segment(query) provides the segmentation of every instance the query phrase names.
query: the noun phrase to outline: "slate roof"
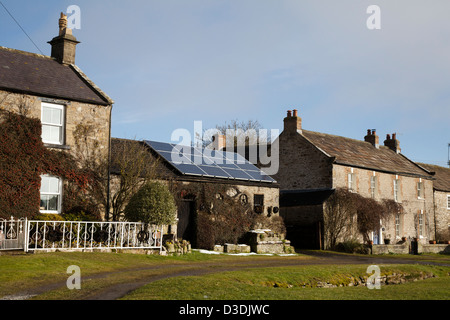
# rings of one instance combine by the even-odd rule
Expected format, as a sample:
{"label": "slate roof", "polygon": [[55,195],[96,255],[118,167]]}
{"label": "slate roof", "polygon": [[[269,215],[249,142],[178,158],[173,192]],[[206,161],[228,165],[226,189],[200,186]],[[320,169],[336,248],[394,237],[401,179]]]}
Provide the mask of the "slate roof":
{"label": "slate roof", "polygon": [[61,64],[52,58],[47,56],[1,47],[0,48],[0,89],[14,92],[23,93],[52,98],[57,98],[101,105],[109,105],[114,102],[92,82],[86,76],[79,68],[74,65],[69,65]]}
{"label": "slate roof", "polygon": [[419,166],[401,154],[399,154],[382,145],[376,148],[371,144],[367,142],[339,136],[315,132],[306,130],[302,130],[302,135],[323,152],[330,157],[335,157],[334,163],[344,165],[397,174],[418,175],[418,176],[427,177],[431,176],[430,172]]}
{"label": "slate roof", "polygon": [[418,163],[419,165],[432,172],[436,172],[434,176],[435,180],[433,184],[434,188],[435,189],[441,191],[446,191],[450,192],[450,168],[447,168],[435,165],[428,164]]}

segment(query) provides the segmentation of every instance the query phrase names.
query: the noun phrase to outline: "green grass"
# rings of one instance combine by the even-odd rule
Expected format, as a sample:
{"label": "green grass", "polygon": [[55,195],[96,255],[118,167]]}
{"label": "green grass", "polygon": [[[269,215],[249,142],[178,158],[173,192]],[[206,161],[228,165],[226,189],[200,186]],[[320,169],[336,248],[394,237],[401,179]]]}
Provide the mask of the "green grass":
{"label": "green grass", "polygon": [[408,299],[442,299],[447,300],[450,295],[450,286],[449,267],[444,267],[409,265],[380,266],[381,274],[404,273],[416,276],[421,272],[426,273],[432,273],[438,277],[399,285],[390,285],[382,286],[380,290],[375,289],[371,290],[364,286],[356,287],[316,288],[315,284],[319,281],[347,285],[349,277],[357,277],[366,275],[367,266],[353,265],[347,266],[305,266],[256,269],[215,274],[199,277],[192,277],[172,278],[158,281],[147,285],[127,295],[124,299],[135,300],[257,300],[349,300],[372,300],[385,299],[389,300]]}
{"label": "green grass", "polygon": [[[450,267],[438,266],[426,266],[414,264],[417,260],[449,262],[449,256],[432,255],[415,256],[409,265],[380,265],[382,275],[394,272],[415,274],[432,272],[437,278],[399,285],[383,286],[381,290],[370,290],[365,287],[321,288],[311,288],[319,281],[331,282],[338,285],[348,283],[350,277],[365,275],[369,264],[359,265],[305,265],[293,267],[261,267],[268,261],[308,260],[315,261],[311,257],[303,255],[287,257],[208,255],[195,252],[189,255],[166,257],[162,256],[119,253],[58,253],[0,255],[0,297],[15,294],[57,282],[65,284],[68,277],[67,268],[71,265],[79,265],[82,275],[82,290],[68,290],[64,285],[34,298],[38,299],[88,299],[91,295],[107,290],[110,285],[139,281],[157,275],[164,275],[175,271],[205,269],[213,271],[220,267],[244,266],[248,263],[257,263],[250,268],[229,272],[224,272],[194,277],[175,277],[153,282],[128,295],[124,299],[161,299],[168,300],[191,299],[214,299],[219,300],[262,299],[279,300],[309,299],[448,299],[450,285],[448,276]],[[397,257],[391,256],[394,264]]]}
{"label": "green grass", "polygon": [[[254,261],[269,258],[264,256],[250,257],[238,257],[223,255],[208,255],[195,252],[189,255],[173,256],[165,256],[122,253],[104,253],[59,252],[55,253],[22,254],[12,255],[0,255],[0,297],[11,295],[56,282],[65,282],[69,276],[66,269],[72,265],[80,266],[83,283],[83,292],[77,291],[60,290],[61,299],[83,298],[96,290],[101,290],[110,284],[132,281],[155,274],[162,274],[171,270],[164,270],[164,266],[176,267],[181,270],[183,268],[193,268],[206,263],[219,266],[223,263],[232,266],[234,262]],[[89,280],[84,283],[87,277],[106,273],[112,273],[105,278]],[[310,259],[304,255],[294,257],[268,257],[275,259]],[[150,269],[154,266],[155,270]]]}
{"label": "green grass", "polygon": [[145,268],[154,265],[193,263],[201,263],[205,261],[211,261],[225,258],[221,256],[208,256],[196,253],[190,255],[167,257],[155,255],[147,255],[119,253],[87,253],[75,252],[67,253],[59,252],[57,253],[22,254],[14,255],[0,255],[0,297],[13,294],[27,289],[41,286],[48,283],[67,280],[68,276],[67,272],[67,268],[72,265],[79,266],[83,277],[101,273],[114,272],[122,270]]}

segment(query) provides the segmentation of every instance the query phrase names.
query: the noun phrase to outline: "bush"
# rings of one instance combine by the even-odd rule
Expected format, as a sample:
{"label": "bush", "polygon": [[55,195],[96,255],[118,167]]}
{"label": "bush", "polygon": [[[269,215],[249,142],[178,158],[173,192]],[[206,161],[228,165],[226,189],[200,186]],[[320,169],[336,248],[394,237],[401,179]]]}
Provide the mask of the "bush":
{"label": "bush", "polygon": [[64,219],[61,215],[57,214],[45,214],[41,213],[37,215],[33,217],[32,216],[32,220],[41,221],[64,221]]}
{"label": "bush", "polygon": [[133,195],[125,209],[125,219],[128,221],[138,222],[138,221],[150,224],[159,225],[168,225],[175,222],[176,214],[176,210],[177,210],[173,196],[169,190],[168,187],[161,183],[156,181],[153,181],[146,184],[134,195]]}
{"label": "bush", "polygon": [[356,240],[352,239],[347,241],[341,242],[337,244],[334,250],[341,252],[350,253],[368,254],[368,249],[365,245],[361,243]]}
{"label": "bush", "polygon": [[101,221],[101,218],[99,214],[97,214],[93,213],[87,209],[80,207],[74,207],[69,211],[63,214],[63,218],[67,221],[83,221],[87,222],[94,221]]}

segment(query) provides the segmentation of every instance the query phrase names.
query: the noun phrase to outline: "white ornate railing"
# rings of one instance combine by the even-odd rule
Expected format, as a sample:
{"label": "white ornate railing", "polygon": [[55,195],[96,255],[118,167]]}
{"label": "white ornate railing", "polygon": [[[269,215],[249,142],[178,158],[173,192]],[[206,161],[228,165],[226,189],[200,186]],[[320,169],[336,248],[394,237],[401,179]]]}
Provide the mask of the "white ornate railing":
{"label": "white ornate railing", "polygon": [[15,220],[12,216],[10,220],[0,219],[0,250],[24,250],[25,252],[34,251],[47,251],[51,250],[68,251],[100,249],[153,249],[162,250],[163,227],[131,222],[89,222],[67,221],[36,221],[24,219]]}
{"label": "white ornate railing", "polygon": [[162,250],[162,227],[130,222],[81,222],[59,221],[28,221],[25,243],[26,244],[25,251],[51,250],[55,249],[60,250],[112,249],[157,249]]}
{"label": "white ornate railing", "polygon": [[15,219],[12,217],[8,220],[4,219],[0,219],[0,250],[18,250],[24,248],[24,239],[26,230],[26,226],[27,220],[25,219]]}

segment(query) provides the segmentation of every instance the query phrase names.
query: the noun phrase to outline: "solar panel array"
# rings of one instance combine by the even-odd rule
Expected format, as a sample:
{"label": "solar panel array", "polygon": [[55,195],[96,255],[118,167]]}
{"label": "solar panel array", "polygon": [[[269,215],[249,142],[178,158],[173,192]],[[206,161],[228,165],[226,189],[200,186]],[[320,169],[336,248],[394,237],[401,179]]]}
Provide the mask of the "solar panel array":
{"label": "solar panel array", "polygon": [[217,178],[274,183],[277,182],[260,169],[240,155],[236,153],[217,151],[209,149],[204,149],[192,147],[152,141],[143,141],[167,161],[173,165],[181,174],[188,175]]}

